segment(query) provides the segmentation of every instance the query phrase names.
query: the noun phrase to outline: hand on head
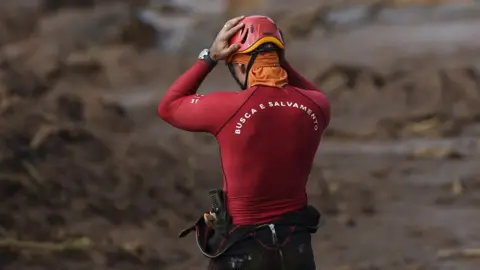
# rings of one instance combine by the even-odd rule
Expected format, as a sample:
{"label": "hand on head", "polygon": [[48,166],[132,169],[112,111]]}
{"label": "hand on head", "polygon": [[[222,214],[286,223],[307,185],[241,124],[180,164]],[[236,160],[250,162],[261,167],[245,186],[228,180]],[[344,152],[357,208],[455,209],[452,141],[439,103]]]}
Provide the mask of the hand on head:
{"label": "hand on head", "polygon": [[239,22],[245,17],[241,16],[232,19],[226,22],[224,26],[220,31],[214,41],[210,49],[210,56],[213,60],[218,61],[227,59],[229,57],[239,49],[239,44],[229,44],[230,39],[245,25]]}

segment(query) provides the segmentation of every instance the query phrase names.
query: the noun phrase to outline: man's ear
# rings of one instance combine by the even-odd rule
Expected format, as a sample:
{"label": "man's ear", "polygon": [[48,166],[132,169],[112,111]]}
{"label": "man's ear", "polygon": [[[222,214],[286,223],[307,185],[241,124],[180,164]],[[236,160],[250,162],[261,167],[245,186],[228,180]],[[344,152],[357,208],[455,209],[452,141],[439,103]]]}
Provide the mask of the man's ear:
{"label": "man's ear", "polygon": [[246,65],[242,64],[240,66],[240,71],[241,69],[242,73],[246,73]]}

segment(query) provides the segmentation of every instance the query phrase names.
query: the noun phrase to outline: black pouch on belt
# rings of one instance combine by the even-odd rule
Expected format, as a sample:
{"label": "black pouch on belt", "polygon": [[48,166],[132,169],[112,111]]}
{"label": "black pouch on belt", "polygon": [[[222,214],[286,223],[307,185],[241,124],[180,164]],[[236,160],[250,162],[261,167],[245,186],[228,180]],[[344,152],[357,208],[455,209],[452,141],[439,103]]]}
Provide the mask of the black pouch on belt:
{"label": "black pouch on belt", "polygon": [[[215,234],[222,237],[226,237],[228,235],[231,224],[231,218],[227,211],[226,204],[226,197],[224,191],[220,189],[209,190],[209,196],[211,203],[211,207],[210,212],[215,214],[216,219],[213,227]],[[198,235],[198,231],[201,227],[203,231],[209,231],[208,227],[205,223],[203,215],[201,215],[195,224],[191,226],[180,232],[179,237],[181,238],[187,235],[191,232],[197,230],[197,237]],[[211,232],[208,233],[210,236]]]}
{"label": "black pouch on belt", "polygon": [[226,197],[224,191],[221,189],[216,189],[209,191],[210,200],[212,205],[211,212],[215,214],[216,218],[216,222],[214,224],[214,230],[223,237],[227,237],[230,227],[231,220],[226,207]]}
{"label": "black pouch on belt", "polygon": [[[214,221],[213,228],[210,228],[206,223],[203,215],[198,218],[195,224],[180,232],[179,237],[183,238],[191,232],[196,230],[196,237],[197,245],[202,253],[204,255],[209,258],[215,258],[221,255],[234,244],[238,241],[244,238],[249,231],[249,228],[235,230],[231,223],[231,216],[228,214],[226,204],[226,195],[222,189],[217,189],[209,191],[209,197],[212,205],[210,212],[215,214],[216,220]],[[231,231],[235,231],[236,233],[232,235]]]}

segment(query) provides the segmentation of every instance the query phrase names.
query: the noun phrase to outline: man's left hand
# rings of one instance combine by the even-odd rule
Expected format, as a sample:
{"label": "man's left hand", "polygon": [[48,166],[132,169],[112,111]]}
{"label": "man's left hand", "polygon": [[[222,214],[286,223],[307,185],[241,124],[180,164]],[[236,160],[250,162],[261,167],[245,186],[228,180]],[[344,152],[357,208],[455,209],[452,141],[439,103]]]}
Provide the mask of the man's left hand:
{"label": "man's left hand", "polygon": [[239,44],[229,44],[229,40],[245,25],[243,23],[239,23],[245,16],[240,16],[227,21],[223,28],[220,31],[214,41],[210,49],[210,57],[215,61],[225,60],[239,49]]}

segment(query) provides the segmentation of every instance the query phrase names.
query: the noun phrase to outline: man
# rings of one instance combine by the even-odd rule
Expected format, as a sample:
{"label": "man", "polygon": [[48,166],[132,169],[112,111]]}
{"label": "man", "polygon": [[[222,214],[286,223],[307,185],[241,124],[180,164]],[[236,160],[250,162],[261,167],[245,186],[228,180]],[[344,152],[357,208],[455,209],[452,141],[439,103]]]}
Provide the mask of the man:
{"label": "man", "polygon": [[[310,234],[317,230],[320,214],[312,207],[307,205],[306,184],[321,137],[330,120],[330,108],[326,97],[311,83],[294,70],[284,58],[285,46],[281,32],[270,18],[263,16],[243,16],[227,21],[210,48],[202,51],[197,62],[174,82],[161,101],[158,110],[160,117],[173,126],[187,131],[212,133],[216,138],[220,148],[224,179],[223,194],[217,196],[215,209],[201,217],[196,225],[189,229],[197,231],[197,241],[203,254],[210,258],[209,269],[265,269],[306,270],[315,269]],[[226,61],[233,76],[243,90],[239,92],[217,92],[204,96],[196,93],[200,84],[219,61]]]}

